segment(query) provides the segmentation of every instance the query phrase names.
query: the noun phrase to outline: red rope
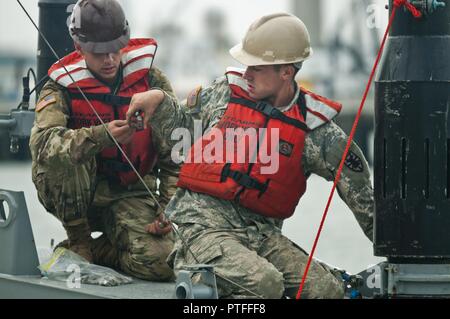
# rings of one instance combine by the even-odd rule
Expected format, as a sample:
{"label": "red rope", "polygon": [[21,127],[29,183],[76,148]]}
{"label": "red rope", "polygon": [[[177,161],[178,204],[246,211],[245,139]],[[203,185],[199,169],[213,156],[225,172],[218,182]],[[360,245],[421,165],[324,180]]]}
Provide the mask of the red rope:
{"label": "red rope", "polygon": [[312,260],[321,234],[326,217],[338,183],[340,179],[343,167],[354,137],[358,123],[372,83],[374,76],[382,55],[386,41],[398,8],[405,6],[412,14],[415,18],[419,18],[423,15],[413,5],[406,0],[394,0],[394,5],[387,28],[385,33],[374,65],[359,108],[351,132],[348,139],[346,147],[339,166],[331,192],[315,239],[302,279],[296,298],[296,299],[300,299]]}

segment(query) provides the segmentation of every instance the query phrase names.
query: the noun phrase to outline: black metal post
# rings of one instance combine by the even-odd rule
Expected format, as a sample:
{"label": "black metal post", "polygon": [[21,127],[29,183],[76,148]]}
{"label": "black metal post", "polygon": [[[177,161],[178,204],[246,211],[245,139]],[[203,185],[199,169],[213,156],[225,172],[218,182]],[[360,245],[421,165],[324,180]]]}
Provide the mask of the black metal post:
{"label": "black metal post", "polygon": [[376,114],[374,179],[376,204],[374,249],[377,256],[386,256],[391,263],[450,263],[450,129],[449,124],[450,88],[450,4],[447,0],[446,7],[440,8],[418,20],[404,9],[399,9],[393,25],[376,85],[375,110]]}

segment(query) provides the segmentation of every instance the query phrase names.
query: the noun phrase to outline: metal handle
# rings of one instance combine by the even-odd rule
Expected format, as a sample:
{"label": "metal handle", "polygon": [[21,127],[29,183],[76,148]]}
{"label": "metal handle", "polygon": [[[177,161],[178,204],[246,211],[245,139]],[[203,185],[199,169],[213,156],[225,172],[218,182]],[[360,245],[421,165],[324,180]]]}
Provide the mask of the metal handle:
{"label": "metal handle", "polygon": [[8,130],[14,127],[17,123],[16,119],[12,118],[14,119],[0,119],[0,129],[4,129]]}

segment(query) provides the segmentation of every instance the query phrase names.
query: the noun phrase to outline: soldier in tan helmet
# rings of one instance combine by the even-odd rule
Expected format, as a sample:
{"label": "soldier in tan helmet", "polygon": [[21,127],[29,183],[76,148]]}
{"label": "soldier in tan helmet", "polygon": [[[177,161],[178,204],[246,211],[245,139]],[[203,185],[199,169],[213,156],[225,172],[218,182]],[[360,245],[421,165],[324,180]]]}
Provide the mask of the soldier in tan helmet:
{"label": "soldier in tan helmet", "polygon": [[[230,50],[231,56],[248,67],[244,70],[231,68],[208,88],[196,88],[180,107],[168,94],[158,91],[134,95],[128,115],[139,109],[145,111],[145,121],[160,136],[165,137],[167,152],[178,147],[178,139],[172,140],[171,135],[177,135],[177,128],[186,128],[191,132],[197,130],[195,120],[201,120],[202,135],[185,155],[180,173],[177,192],[166,208],[166,212],[177,226],[184,240],[178,239],[169,260],[176,272],[188,265],[200,263],[213,265],[218,275],[218,288],[220,297],[259,297],[270,298],[295,297],[308,259],[307,253],[283,235],[281,231],[283,220],[291,216],[305,191],[308,177],[315,173],[329,181],[333,180],[346,145],[347,135],[332,121],[342,108],[340,104],[298,87],[294,79],[303,64],[313,53],[308,32],[302,21],[296,17],[285,13],[277,13],[261,17],[252,24],[242,42]],[[374,204],[368,166],[360,149],[353,143],[338,185],[338,193],[352,211],[366,236],[372,241],[372,216]],[[332,270],[314,259],[310,269],[303,296],[310,298],[342,298],[344,293],[343,283]],[[272,156],[269,165],[263,155],[269,148]],[[245,151],[245,157],[236,156],[233,152]],[[256,132],[256,139],[252,139],[251,132]]]}
{"label": "soldier in tan helmet", "polygon": [[[174,239],[169,226],[155,233],[153,225],[176,189],[178,169],[171,161],[170,155],[161,153],[154,145],[157,138],[150,129],[137,131],[124,120],[132,96],[136,93],[156,89],[175,96],[166,75],[152,65],[156,42],[152,39],[130,39],[130,29],[120,4],[114,0],[81,0],[76,3],[70,19],[69,31],[73,39],[76,50],[53,65],[48,72],[50,79],[42,89],[36,109],[36,118],[30,140],[32,159],[32,178],[38,192],[39,199],[46,209],[60,221],[66,230],[68,239],[59,245],[77,253],[90,262],[111,267],[144,280],[169,281],[174,279],[173,270],[166,264],[166,259],[173,247]],[[117,141],[155,195],[159,205],[151,197],[115,144],[113,138]],[[90,237],[93,231],[103,232],[102,236],[96,239]],[[89,103],[107,125],[107,129],[102,125]],[[83,91],[89,102],[84,99],[78,87]],[[161,180],[157,196],[157,179]],[[72,79],[63,66],[70,72]]]}

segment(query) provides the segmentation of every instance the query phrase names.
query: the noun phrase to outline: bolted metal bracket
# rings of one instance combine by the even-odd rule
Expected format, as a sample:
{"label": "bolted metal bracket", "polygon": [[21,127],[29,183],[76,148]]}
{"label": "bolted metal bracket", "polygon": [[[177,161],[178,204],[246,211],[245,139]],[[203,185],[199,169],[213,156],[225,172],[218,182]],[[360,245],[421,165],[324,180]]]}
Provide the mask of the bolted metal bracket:
{"label": "bolted metal bracket", "polygon": [[0,189],[0,273],[11,275],[40,275],[38,268],[39,262],[25,199],[23,192],[14,192]]}
{"label": "bolted metal bracket", "polygon": [[402,264],[383,262],[369,268],[358,274],[362,277],[362,286],[359,288],[362,298],[450,298],[450,264]]}
{"label": "bolted metal bracket", "polygon": [[446,264],[388,264],[387,270],[387,295],[390,297],[430,297],[449,298],[450,296],[450,265]]}

